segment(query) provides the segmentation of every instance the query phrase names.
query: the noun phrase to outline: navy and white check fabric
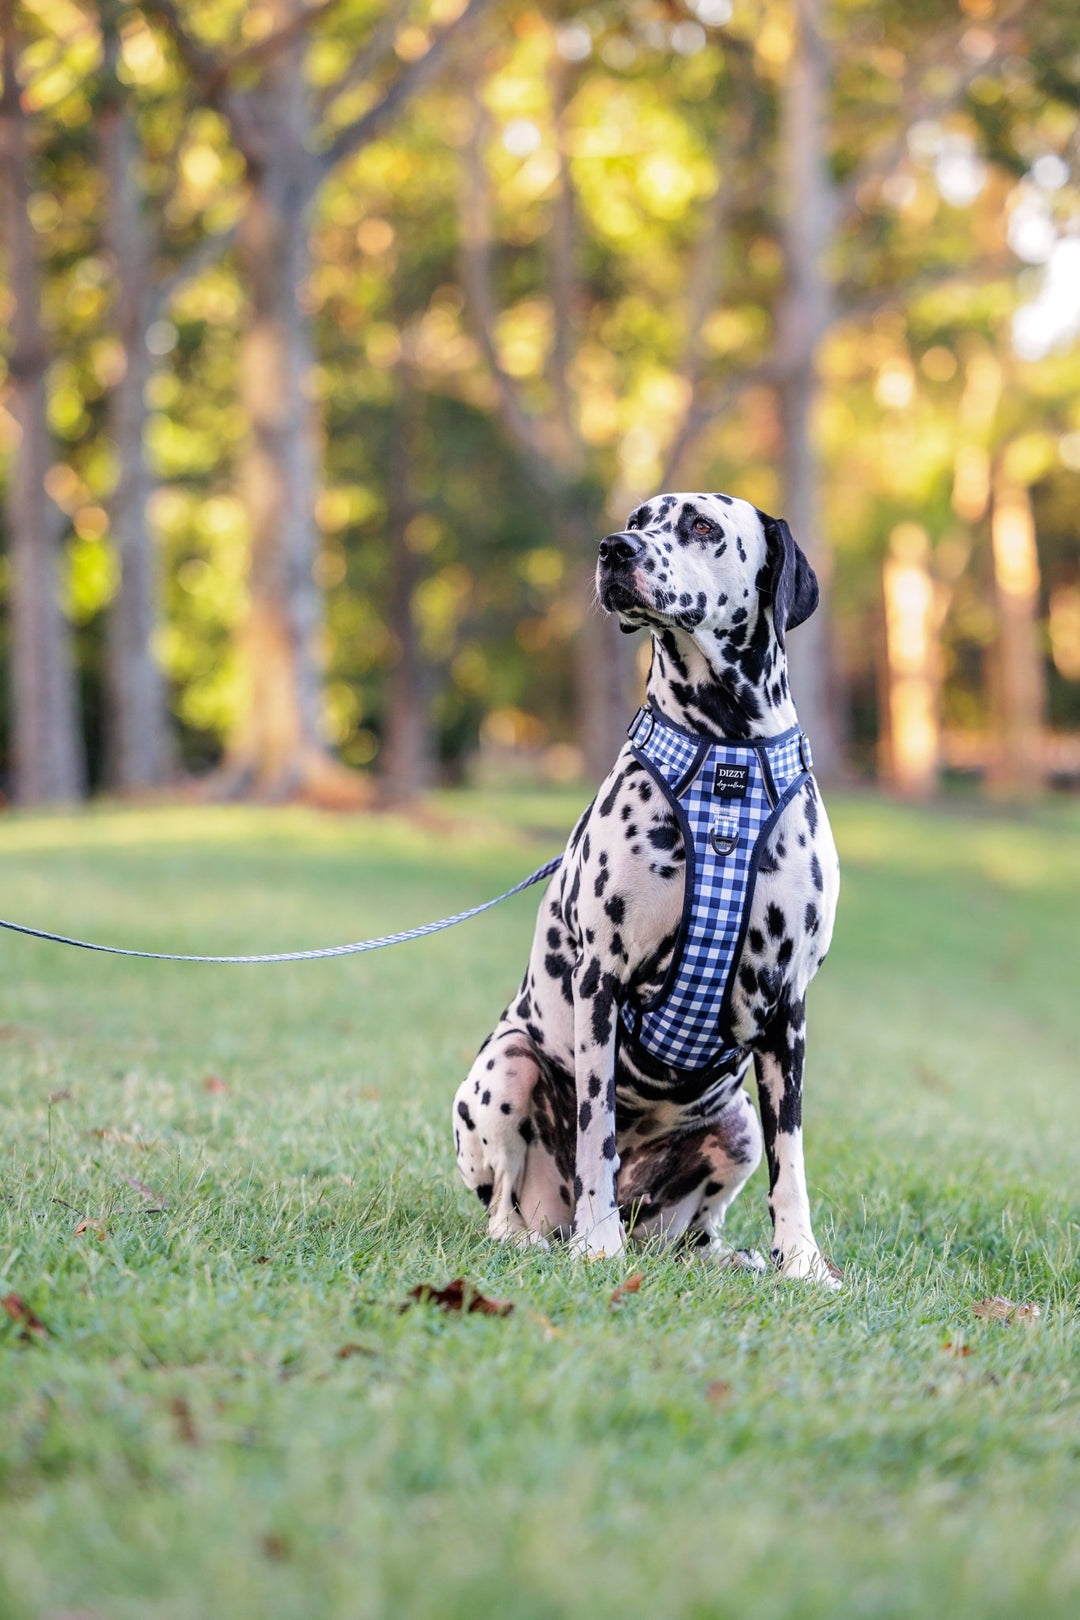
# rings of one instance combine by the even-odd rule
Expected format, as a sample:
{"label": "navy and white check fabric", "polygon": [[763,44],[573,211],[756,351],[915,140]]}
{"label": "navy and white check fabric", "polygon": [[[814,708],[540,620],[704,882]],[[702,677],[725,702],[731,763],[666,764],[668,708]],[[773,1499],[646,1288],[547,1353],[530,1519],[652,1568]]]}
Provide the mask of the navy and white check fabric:
{"label": "navy and white check fabric", "polygon": [[762,835],[778,812],[808,779],[812,763],[806,738],[797,728],[779,737],[750,743],[717,741],[683,732],[650,707],[641,709],[628,731],[636,755],[658,782],[680,820],[687,856],[686,894],[679,936],[666,982],[654,1000],[642,1006],[623,1005],[622,1020],[635,1043],[655,1059],[683,1070],[711,1068],[737,1050],[727,1026],[731,978],[739,957],[753,892]]}

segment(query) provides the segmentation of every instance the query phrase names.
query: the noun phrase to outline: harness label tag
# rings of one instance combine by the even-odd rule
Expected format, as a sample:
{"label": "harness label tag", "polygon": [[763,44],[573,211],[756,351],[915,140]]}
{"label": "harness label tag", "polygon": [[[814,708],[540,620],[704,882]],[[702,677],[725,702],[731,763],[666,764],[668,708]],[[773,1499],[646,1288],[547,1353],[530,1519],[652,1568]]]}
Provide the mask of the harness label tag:
{"label": "harness label tag", "polygon": [[713,794],[722,799],[745,798],[749,788],[750,764],[732,764],[718,763],[716,767]]}

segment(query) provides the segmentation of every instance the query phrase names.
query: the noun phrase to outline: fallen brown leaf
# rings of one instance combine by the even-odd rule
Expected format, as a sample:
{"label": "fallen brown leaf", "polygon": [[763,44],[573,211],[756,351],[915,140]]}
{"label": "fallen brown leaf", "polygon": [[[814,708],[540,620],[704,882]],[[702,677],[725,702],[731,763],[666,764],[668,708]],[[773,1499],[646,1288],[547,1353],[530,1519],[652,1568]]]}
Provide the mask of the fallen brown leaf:
{"label": "fallen brown leaf", "polygon": [[972,1353],[971,1347],[962,1342],[955,1343],[951,1340],[945,1342],[942,1347],[944,1352],[956,1358],[964,1358],[970,1356]]}
{"label": "fallen brown leaf", "polygon": [[261,1547],[266,1557],[276,1561],[284,1561],[290,1556],[290,1549],[287,1539],[274,1531],[261,1536]]}
{"label": "fallen brown leaf", "polygon": [[189,1402],[184,1395],[176,1395],[170,1403],[170,1410],[175,1422],[178,1439],[188,1446],[197,1446],[201,1443]]}
{"label": "fallen brown leaf", "polygon": [[731,1393],[731,1385],[723,1380],[713,1380],[706,1386],[705,1395],[710,1404],[717,1407],[723,1405],[728,1399]]}
{"label": "fallen brown leaf", "polygon": [[80,1236],[91,1231],[98,1241],[104,1241],[107,1235],[107,1228],[104,1222],[90,1219],[82,1219],[73,1229],[73,1236]]}
{"label": "fallen brown leaf", "polygon": [[612,1308],[620,1304],[626,1297],[637,1293],[640,1289],[644,1280],[644,1275],[640,1273],[635,1273],[623,1281],[611,1294],[609,1304]]}
{"label": "fallen brown leaf", "polygon": [[358,1355],[372,1357],[377,1353],[369,1347],[356,1342],[346,1342],[334,1352],[335,1359],[346,1360]]}
{"label": "fallen brown leaf", "polygon": [[413,1303],[431,1303],[448,1312],[475,1313],[493,1316],[507,1316],[514,1310],[513,1303],[496,1301],[486,1297],[463,1278],[455,1278],[444,1289],[437,1289],[424,1283],[410,1290],[407,1299],[400,1308],[403,1312]]}
{"label": "fallen brown leaf", "polygon": [[43,1322],[17,1293],[12,1292],[2,1297],[0,1302],[10,1318],[21,1325],[20,1338],[28,1342],[33,1339],[41,1341],[49,1337],[49,1331]]}
{"label": "fallen brown leaf", "polygon": [[1037,1304],[1031,1303],[1018,1304],[1002,1296],[991,1296],[975,1304],[972,1308],[974,1315],[985,1320],[1006,1322],[1017,1321],[1027,1325],[1041,1317],[1041,1309]]}
{"label": "fallen brown leaf", "polygon": [[218,1076],[211,1075],[206,1077],[204,1083],[204,1087],[207,1093],[219,1095],[228,1093],[230,1088],[227,1082]]}
{"label": "fallen brown leaf", "polygon": [[49,1103],[56,1103],[70,1099],[71,1093],[70,1088],[58,1088],[48,1092],[48,1099]]}
{"label": "fallen brown leaf", "polygon": [[254,1263],[260,1265],[271,1264],[271,1257],[264,1255],[255,1257]]}

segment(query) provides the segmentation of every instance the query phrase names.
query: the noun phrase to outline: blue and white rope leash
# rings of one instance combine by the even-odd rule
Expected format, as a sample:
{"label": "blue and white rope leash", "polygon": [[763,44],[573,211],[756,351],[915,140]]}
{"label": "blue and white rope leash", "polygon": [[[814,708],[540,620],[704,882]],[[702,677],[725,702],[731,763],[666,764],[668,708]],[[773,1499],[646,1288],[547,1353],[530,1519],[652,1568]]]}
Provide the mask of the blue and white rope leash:
{"label": "blue and white rope leash", "polygon": [[185,955],[135,950],[85,941],[0,919],[0,928],[31,937],[95,952],[145,959],[217,964],[261,964],[330,958],[367,952],[406,942],[452,927],[484,912],[547,878],[557,870],[564,858],[561,853],[503,893],[467,910],[399,932],[354,943],[292,952],[256,955],[217,956]]}

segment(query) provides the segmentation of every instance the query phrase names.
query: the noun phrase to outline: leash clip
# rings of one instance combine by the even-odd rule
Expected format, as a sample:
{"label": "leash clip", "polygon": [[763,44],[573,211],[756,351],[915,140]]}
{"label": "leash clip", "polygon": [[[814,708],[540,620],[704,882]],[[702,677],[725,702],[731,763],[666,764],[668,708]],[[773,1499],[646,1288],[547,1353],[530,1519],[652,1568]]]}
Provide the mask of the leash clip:
{"label": "leash clip", "polygon": [[813,769],[813,761],[809,739],[805,732],[800,731],[798,752],[800,764],[803,770],[809,774]]}

